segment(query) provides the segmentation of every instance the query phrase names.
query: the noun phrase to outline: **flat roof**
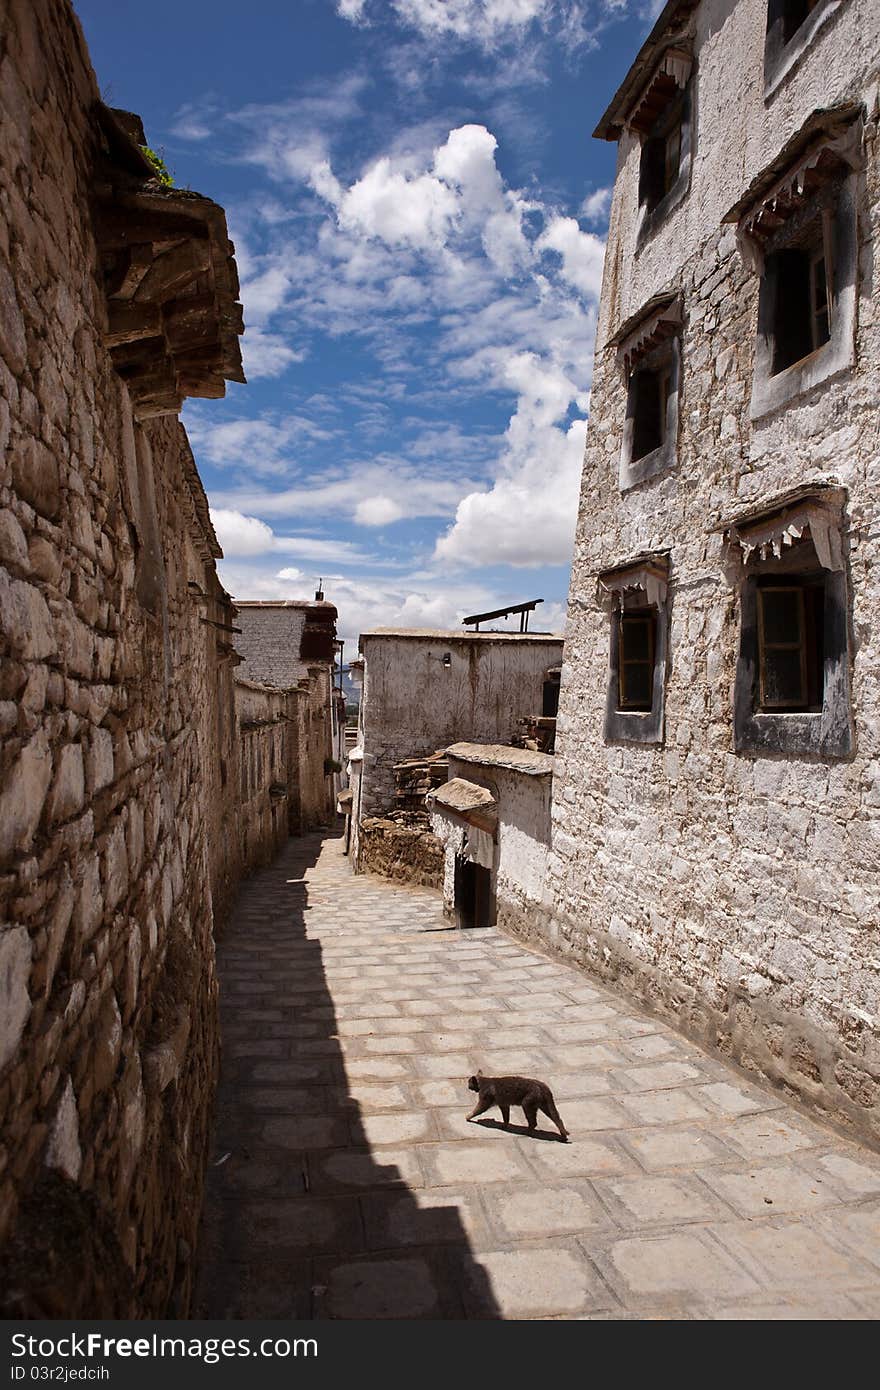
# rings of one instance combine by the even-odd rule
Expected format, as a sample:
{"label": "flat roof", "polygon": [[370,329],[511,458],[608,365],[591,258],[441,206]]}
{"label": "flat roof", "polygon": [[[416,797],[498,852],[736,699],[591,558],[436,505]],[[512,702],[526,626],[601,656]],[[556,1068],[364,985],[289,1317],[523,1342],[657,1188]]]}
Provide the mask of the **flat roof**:
{"label": "flat roof", "polygon": [[554,768],[554,758],[550,755],[506,745],[459,742],[446,749],[447,756],[463,762],[496,767],[537,777],[551,776]]}
{"label": "flat roof", "polygon": [[422,640],[437,640],[441,639],[445,642],[481,642],[501,641],[524,642],[564,642],[563,634],[552,632],[531,632],[522,633],[518,631],[499,632],[495,631],[465,631],[461,629],[443,630],[445,629],[380,627],[360,635],[359,641],[363,642],[369,638],[383,637],[397,637]]}

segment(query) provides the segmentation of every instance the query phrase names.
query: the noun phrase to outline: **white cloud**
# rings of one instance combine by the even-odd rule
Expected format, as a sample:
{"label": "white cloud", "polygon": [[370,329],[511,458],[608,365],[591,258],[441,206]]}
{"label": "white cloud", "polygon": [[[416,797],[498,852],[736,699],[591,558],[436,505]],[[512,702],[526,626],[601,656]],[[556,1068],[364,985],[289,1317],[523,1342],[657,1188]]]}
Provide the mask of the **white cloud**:
{"label": "white cloud", "polygon": [[376,496],[364,499],[357,504],[354,514],[354,519],[357,524],[367,526],[381,526],[390,524],[402,518],[405,514],[403,509],[396,501],[386,496]]}
{"label": "white cloud", "polygon": [[604,242],[592,233],[582,231],[574,218],[555,216],[549,223],[535,245],[539,251],[551,250],[558,253],[562,261],[561,273],[564,279],[587,297],[597,300],[601,289],[602,270],[604,255]]}
{"label": "white cloud", "polygon": [[435,35],[451,34],[458,38],[491,41],[500,36],[523,31],[548,16],[552,7],[551,0],[391,0],[393,8],[404,22],[421,32]]}
{"label": "white cloud", "polygon": [[[274,199],[242,209],[246,314],[266,341],[268,371],[275,340],[317,362],[328,338],[356,337],[375,362],[376,372],[294,413],[214,424],[197,415],[196,450],[221,469],[237,469],[228,486],[212,488],[212,503],[222,512],[263,521],[272,545],[231,555],[269,557],[290,542],[266,524],[332,517],[373,530],[416,518],[441,518],[446,528],[434,547],[433,565],[448,577],[452,567],[565,565],[570,557],[583,450],[590,381],[596,308],[601,282],[604,241],[530,189],[528,195],[506,183],[497,163],[497,137],[482,124],[462,124],[438,136],[436,122],[399,130],[383,151],[344,178],[325,142],[298,128],[315,114],[288,104],[249,111],[245,129],[259,136],[247,156],[264,163],[280,191],[292,180],[291,210],[308,203],[308,215],[286,218]],[[510,402],[507,430],[460,423],[458,405],[485,402],[490,393]],[[350,118],[360,94],[352,87],[342,103]],[[394,432],[394,452],[382,447],[389,429]],[[315,551],[314,563],[331,564],[332,557]],[[482,606],[471,596],[464,609]],[[281,157],[294,147],[297,161]]]}
{"label": "white cloud", "polygon": [[294,349],[288,345],[282,335],[265,331],[258,327],[254,326],[248,328],[242,341],[242,358],[246,377],[250,381],[265,378],[273,378],[279,376],[292,364],[302,362],[306,355],[305,351]]}
{"label": "white cloud", "polygon": [[379,159],[342,197],[338,205],[339,224],[343,229],[358,231],[379,238],[392,245],[403,242],[423,248],[442,245],[458,209],[454,193],[442,182],[428,173],[412,177],[393,167],[390,158]]}
{"label": "white cloud", "polygon": [[601,225],[606,222],[610,208],[613,192],[613,186],[607,186],[596,189],[585,198],[580,208],[580,214],[590,225]]}
{"label": "white cloud", "polygon": [[232,509],[212,505],[210,509],[211,520],[225,557],[238,559],[282,553],[291,554],[307,561],[345,563],[371,563],[371,558],[352,543],[333,538],[322,539],[309,536],[277,536],[269,525],[257,517]]}
{"label": "white cloud", "polygon": [[356,24],[363,22],[366,0],[336,0],[336,10],[340,17]]}
{"label": "white cloud", "polygon": [[507,363],[508,377],[520,392],[517,410],[508,427],[505,452],[497,478],[491,488],[471,492],[459,502],[453,524],[435,545],[435,561],[477,567],[504,564],[519,567],[567,564],[571,555],[586,433],[586,420],[563,423],[578,387],[557,367],[543,365],[531,354],[518,354]]}

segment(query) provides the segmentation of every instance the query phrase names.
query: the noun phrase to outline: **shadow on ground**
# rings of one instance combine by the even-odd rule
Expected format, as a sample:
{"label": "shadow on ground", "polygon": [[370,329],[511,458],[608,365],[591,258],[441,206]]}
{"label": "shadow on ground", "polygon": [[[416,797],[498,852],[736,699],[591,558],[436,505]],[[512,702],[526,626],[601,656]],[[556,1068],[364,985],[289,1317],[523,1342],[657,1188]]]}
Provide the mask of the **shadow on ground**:
{"label": "shadow on ground", "polygon": [[[422,1204],[393,1155],[369,1144],[360,1107],[351,1094],[337,1028],[337,1014],[326,976],[321,939],[308,935],[310,899],[307,875],[330,836],[313,835],[290,840],[274,863],[245,883],[218,950],[223,1058],[203,1216],[194,1316],[212,1318],[499,1318],[488,1277],[473,1253],[457,1206]],[[341,928],[349,908],[342,876],[335,891]],[[322,923],[330,905],[324,888]]]}

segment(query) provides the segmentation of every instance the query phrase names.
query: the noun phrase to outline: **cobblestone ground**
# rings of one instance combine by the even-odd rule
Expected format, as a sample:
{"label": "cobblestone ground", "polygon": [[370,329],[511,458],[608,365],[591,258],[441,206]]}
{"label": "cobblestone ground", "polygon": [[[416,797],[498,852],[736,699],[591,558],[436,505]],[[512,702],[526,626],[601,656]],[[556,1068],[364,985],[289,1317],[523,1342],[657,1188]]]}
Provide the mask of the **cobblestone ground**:
{"label": "cobblestone ground", "polygon": [[[291,840],[277,861],[246,884],[220,949],[224,1063],[205,1211],[197,1316],[276,1317],[864,1319],[880,1316],[880,1157],[842,1139],[578,970],[532,953],[492,929],[457,933],[443,918],[438,894],[352,875],[337,837]],[[479,1066],[488,1074],[521,1073],[549,1081],[573,1142],[560,1144],[548,1125],[534,1138],[519,1127],[464,1122],[472,1100],[464,1079]]]}

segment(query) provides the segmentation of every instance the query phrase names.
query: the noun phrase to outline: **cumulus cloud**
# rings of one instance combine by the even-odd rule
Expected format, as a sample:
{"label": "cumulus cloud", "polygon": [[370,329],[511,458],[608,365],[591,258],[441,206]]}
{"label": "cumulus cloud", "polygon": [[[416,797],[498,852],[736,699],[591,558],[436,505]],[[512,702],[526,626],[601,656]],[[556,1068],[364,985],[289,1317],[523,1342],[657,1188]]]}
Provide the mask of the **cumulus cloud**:
{"label": "cumulus cloud", "polygon": [[399,503],[386,496],[376,496],[364,499],[357,504],[354,514],[354,519],[357,524],[368,526],[381,526],[390,524],[400,519],[405,515],[404,510]]}
{"label": "cumulus cloud", "polygon": [[536,243],[538,251],[555,251],[562,260],[561,273],[564,279],[587,297],[597,300],[600,292],[604,251],[604,244],[601,239],[591,233],[582,231],[575,219],[570,217],[556,216],[551,219]]}
{"label": "cumulus cloud", "polygon": [[602,225],[607,219],[614,189],[610,186],[605,186],[597,189],[587,195],[580,207],[580,215],[591,225]]}
{"label": "cumulus cloud", "polygon": [[519,392],[518,407],[508,426],[505,450],[495,482],[490,488],[471,492],[459,502],[453,524],[435,545],[435,561],[475,567],[502,564],[520,567],[567,563],[571,555],[587,423],[579,418],[566,425],[565,420],[579,387],[558,368],[541,364],[531,353],[513,356],[507,365],[507,375]]}
{"label": "cumulus cloud", "polygon": [[[344,169],[327,133],[360,111],[361,89],[351,82],[330,111],[319,95],[294,103],[250,109],[236,120],[246,135],[246,158],[264,168],[277,192],[236,211],[235,243],[243,248],[244,303],[264,374],[285,370],[306,354],[316,364],[329,338],[354,343],[375,362],[375,375],[317,394],[291,413],[264,412],[259,419],[212,419],[196,410],[194,441],[199,456],[226,472],[229,481],[212,488],[213,507],[230,517],[234,540],[222,543],[244,577],[244,560],[267,562],[284,547],[299,563],[312,557],[270,529],[333,518],[375,534],[375,546],[385,548],[397,522],[436,517],[443,527],[430,564],[448,577],[454,567],[565,565],[569,559],[577,502],[604,245],[602,239],[531,187],[526,192],[507,183],[498,164],[498,140],[486,125],[469,123],[439,131],[435,121],[403,129],[359,167]],[[509,402],[507,428],[483,424],[485,403]],[[315,564],[332,565],[330,552],[313,550]],[[482,606],[471,587],[464,611]],[[260,569],[259,584],[284,582]],[[424,612],[439,600],[425,589]]]}
{"label": "cumulus cloud", "polygon": [[337,539],[302,536],[277,536],[269,525],[257,517],[232,509],[211,505],[210,512],[212,523],[226,558],[237,558],[263,556],[281,552],[295,555],[306,561],[346,563],[369,563],[371,558],[352,543]]}

